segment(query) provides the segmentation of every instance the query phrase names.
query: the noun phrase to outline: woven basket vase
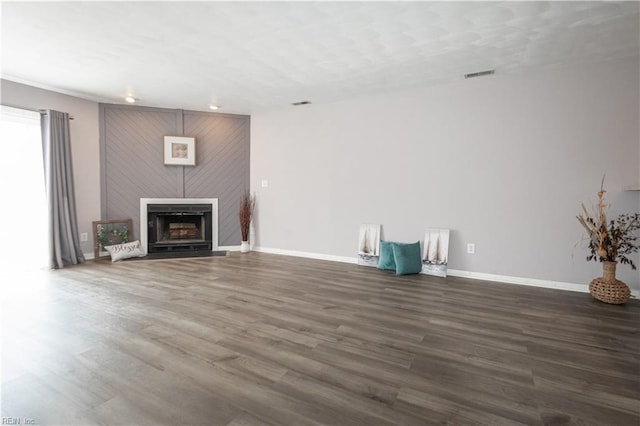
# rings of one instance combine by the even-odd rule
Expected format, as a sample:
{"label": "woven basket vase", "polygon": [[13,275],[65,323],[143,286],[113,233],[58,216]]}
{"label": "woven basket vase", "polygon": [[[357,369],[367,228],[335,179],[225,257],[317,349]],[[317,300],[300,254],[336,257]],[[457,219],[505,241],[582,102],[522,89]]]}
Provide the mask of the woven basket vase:
{"label": "woven basket vase", "polygon": [[595,278],[589,285],[590,294],[596,299],[603,302],[611,304],[625,304],[630,298],[630,289],[624,282],[620,281],[615,278],[616,264],[618,262],[605,261],[603,264],[603,277]]}

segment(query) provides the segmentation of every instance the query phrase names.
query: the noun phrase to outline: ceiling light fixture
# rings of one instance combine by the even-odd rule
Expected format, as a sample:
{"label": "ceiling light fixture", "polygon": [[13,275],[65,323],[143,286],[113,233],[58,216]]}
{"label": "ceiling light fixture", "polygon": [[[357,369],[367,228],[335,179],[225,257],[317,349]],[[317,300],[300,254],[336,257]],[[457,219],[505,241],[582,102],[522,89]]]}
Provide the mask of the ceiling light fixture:
{"label": "ceiling light fixture", "polygon": [[220,106],[211,104],[209,105],[209,109],[213,110],[217,110],[220,109]]}
{"label": "ceiling light fixture", "polygon": [[132,104],[136,102],[137,100],[137,99],[130,95],[129,95],[125,97],[125,101]]}

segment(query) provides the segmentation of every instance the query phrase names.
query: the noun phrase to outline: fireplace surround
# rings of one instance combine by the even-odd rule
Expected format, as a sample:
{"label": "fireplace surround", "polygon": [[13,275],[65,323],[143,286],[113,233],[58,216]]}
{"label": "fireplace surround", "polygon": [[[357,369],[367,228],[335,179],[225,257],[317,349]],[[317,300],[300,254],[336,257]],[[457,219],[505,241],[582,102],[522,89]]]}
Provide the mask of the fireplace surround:
{"label": "fireplace surround", "polygon": [[212,198],[140,198],[140,227],[141,243],[148,254],[160,253],[175,254],[183,253],[187,255],[202,252],[212,252],[218,250],[218,199]]}

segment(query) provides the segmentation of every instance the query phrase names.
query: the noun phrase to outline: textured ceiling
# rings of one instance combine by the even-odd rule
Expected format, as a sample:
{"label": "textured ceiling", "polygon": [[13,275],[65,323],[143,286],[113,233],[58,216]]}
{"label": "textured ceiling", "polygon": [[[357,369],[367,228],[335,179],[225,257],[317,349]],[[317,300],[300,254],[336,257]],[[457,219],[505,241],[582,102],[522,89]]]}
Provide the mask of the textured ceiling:
{"label": "textured ceiling", "polygon": [[496,75],[529,69],[634,56],[639,54],[639,2],[581,2],[185,2],[104,2],[2,3],[2,77],[104,102],[124,103],[123,97],[130,92],[142,105],[202,110],[210,103],[220,104],[226,112],[249,113],[305,100],[322,103],[394,89],[426,85],[462,77],[466,73],[495,68]]}

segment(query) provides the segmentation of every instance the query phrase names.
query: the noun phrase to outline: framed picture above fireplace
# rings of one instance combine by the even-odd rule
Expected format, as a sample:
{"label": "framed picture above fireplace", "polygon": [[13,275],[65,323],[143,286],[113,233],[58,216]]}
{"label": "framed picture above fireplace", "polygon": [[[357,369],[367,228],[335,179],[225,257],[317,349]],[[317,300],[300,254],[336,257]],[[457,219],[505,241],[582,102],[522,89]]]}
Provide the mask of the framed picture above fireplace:
{"label": "framed picture above fireplace", "polygon": [[164,165],[196,166],[195,138],[191,137],[173,136],[164,136]]}

